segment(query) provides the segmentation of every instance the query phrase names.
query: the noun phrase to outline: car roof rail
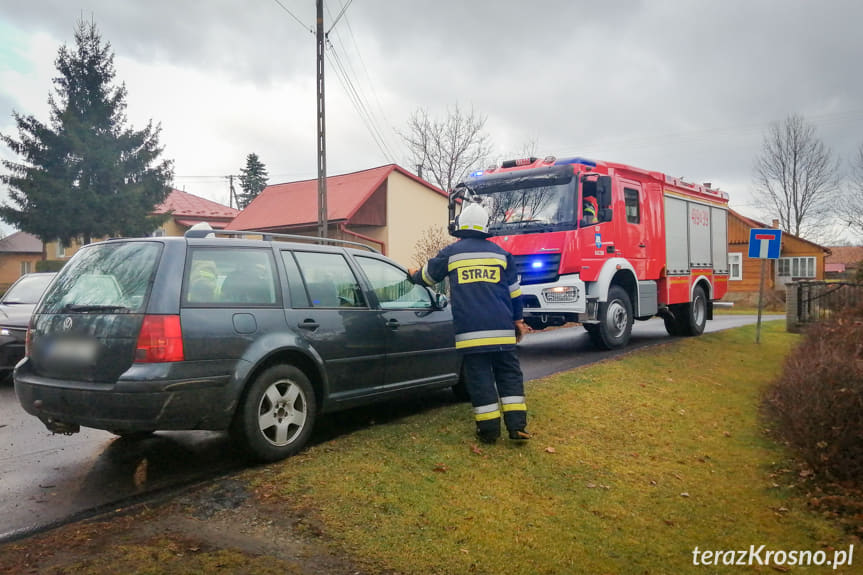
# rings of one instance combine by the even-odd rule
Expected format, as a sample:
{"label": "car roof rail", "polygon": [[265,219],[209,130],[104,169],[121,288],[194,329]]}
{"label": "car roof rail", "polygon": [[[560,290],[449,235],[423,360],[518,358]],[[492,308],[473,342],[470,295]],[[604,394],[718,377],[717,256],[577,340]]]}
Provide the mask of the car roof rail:
{"label": "car roof rail", "polygon": [[264,231],[248,230],[243,230],[189,229],[184,234],[184,238],[202,238],[218,236],[227,236],[236,237],[242,239],[258,239],[264,241],[296,241],[312,243],[337,245],[351,247],[356,247],[368,250],[374,253],[380,253],[377,249],[362,243],[332,238],[323,238],[315,236],[309,236],[268,232]]}

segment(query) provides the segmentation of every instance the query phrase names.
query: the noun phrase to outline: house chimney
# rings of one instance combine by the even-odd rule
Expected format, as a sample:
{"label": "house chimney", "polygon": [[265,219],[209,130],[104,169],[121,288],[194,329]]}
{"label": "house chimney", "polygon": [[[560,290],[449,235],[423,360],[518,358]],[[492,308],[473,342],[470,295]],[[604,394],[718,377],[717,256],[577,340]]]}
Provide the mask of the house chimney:
{"label": "house chimney", "polygon": [[772,222],[772,228],[777,229],[779,228],[779,220],[777,219],[773,219]]}

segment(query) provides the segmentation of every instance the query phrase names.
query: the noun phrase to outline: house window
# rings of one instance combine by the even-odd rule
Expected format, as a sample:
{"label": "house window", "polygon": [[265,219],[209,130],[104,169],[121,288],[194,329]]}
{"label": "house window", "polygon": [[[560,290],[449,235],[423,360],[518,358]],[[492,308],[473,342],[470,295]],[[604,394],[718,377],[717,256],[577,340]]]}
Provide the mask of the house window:
{"label": "house window", "polygon": [[790,257],[788,258],[780,258],[778,262],[778,277],[803,278],[816,278],[816,257]]}
{"label": "house window", "polygon": [[156,230],[152,233],[152,237],[163,237],[167,234],[166,233],[164,228],[160,228]]}
{"label": "house window", "polygon": [[32,262],[28,261],[22,261],[21,264],[21,275],[31,273],[32,267]]}
{"label": "house window", "polygon": [[729,280],[742,280],[742,253],[728,253],[729,273]]}
{"label": "house window", "polygon": [[625,209],[627,222],[629,223],[636,224],[640,223],[640,212],[639,193],[636,189],[624,188]]}
{"label": "house window", "polygon": [[58,241],[56,245],[56,257],[59,258],[65,258],[66,256],[66,247],[62,241]]}

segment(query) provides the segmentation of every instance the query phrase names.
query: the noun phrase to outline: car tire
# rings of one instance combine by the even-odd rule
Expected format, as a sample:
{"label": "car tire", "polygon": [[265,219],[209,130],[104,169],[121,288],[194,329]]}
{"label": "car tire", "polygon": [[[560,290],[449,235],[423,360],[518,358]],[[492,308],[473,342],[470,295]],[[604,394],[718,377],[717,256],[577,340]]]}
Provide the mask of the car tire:
{"label": "car tire", "polygon": [[291,365],[275,365],[265,370],[253,381],[244,394],[237,412],[232,433],[239,444],[256,459],[263,461],[275,461],[291,456],[303,448],[311,434],[316,418],[316,396],[308,378],[303,371]]}
{"label": "car tire", "polygon": [[627,293],[622,287],[614,285],[609,288],[607,301],[599,304],[599,321],[595,330],[587,330],[596,348],[609,350],[624,347],[629,341],[634,320],[631,301]]}

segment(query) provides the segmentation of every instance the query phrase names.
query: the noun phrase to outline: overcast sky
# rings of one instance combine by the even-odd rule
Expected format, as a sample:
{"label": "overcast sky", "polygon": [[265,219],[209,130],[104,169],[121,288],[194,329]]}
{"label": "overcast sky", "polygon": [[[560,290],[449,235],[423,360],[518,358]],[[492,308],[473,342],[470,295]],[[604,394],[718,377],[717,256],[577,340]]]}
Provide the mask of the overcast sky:
{"label": "overcast sky", "polygon": [[[499,159],[516,156],[528,146],[539,156],[582,156],[625,163],[721,187],[731,195],[731,206],[752,217],[762,217],[750,198],[753,166],[769,124],[797,113],[816,126],[817,134],[839,159],[847,161],[863,141],[863,32],[863,2],[852,0],[814,2],[799,0],[610,0],[606,2],[478,0],[352,0],[330,33],[331,46],[326,66],[327,162],[330,176],[395,162],[414,171],[397,133],[414,110],[421,107],[442,118],[454,104],[487,116],[486,129]],[[0,0],[0,132],[17,136],[12,110],[47,121],[55,58],[60,45],[74,46],[73,32],[78,18],[93,19],[115,52],[116,81],[126,83],[129,125],[141,129],[150,120],[161,124],[165,157],[175,160],[175,187],[225,204],[228,200],[227,174],[238,174],[249,153],[256,153],[269,170],[271,184],[316,177],[315,0]],[[325,29],[329,29],[348,0],[332,0],[325,4]],[[360,114],[346,84],[360,96]]]}

